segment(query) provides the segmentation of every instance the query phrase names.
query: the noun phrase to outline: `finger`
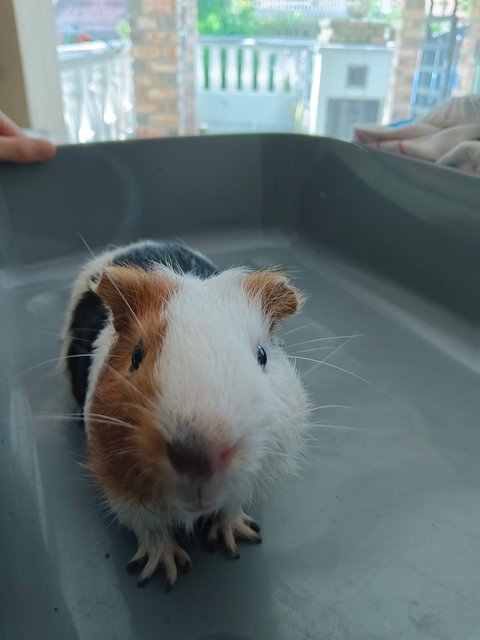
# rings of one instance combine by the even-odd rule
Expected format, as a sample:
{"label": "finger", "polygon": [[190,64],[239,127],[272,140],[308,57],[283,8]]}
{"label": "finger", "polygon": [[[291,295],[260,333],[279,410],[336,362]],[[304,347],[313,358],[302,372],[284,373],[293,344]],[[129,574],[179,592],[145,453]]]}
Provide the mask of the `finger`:
{"label": "finger", "polygon": [[0,137],[0,161],[6,161],[18,163],[22,163],[37,162],[47,160],[53,157],[56,152],[55,146],[51,143],[45,140],[36,139],[14,136],[16,137]]}
{"label": "finger", "polygon": [[0,110],[0,135],[5,136],[22,136],[24,135],[21,130],[16,123],[12,120],[4,113]]}

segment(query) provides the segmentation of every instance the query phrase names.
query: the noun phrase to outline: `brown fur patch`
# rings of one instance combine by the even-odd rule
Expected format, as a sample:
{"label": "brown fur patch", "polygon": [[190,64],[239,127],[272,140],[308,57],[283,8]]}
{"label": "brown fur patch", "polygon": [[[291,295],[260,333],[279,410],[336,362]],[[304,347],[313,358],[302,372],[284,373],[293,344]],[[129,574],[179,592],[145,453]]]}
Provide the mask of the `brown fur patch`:
{"label": "brown fur patch", "polygon": [[292,286],[285,274],[276,271],[268,270],[247,274],[245,281],[245,287],[249,295],[260,299],[265,314],[271,318],[271,324],[272,328],[277,322],[286,317],[294,314],[299,310],[303,303],[303,294],[293,286]]}
{"label": "brown fur patch", "polygon": [[[88,417],[88,442],[89,466],[101,487],[109,497],[141,503],[153,501],[160,503],[175,481],[175,476],[167,460],[165,440],[155,424],[155,403],[159,389],[156,373],[156,362],[160,353],[167,326],[166,308],[169,299],[178,287],[174,279],[165,274],[124,267],[111,267],[102,277],[95,290],[112,311],[114,324],[117,336],[98,379],[90,409],[93,417]],[[144,357],[137,370],[131,368],[132,351],[141,340],[144,350]],[[96,414],[113,418],[109,424],[102,418],[95,418]],[[128,423],[131,427],[118,424],[118,420]]]}
{"label": "brown fur patch", "polygon": [[93,290],[113,312],[115,328],[123,329],[125,324],[127,329],[133,320],[137,325],[137,330],[140,326],[135,316],[156,314],[165,305],[175,289],[175,282],[170,275],[154,271],[147,272],[140,268],[117,266],[111,266],[106,269],[99,282],[94,286]]}

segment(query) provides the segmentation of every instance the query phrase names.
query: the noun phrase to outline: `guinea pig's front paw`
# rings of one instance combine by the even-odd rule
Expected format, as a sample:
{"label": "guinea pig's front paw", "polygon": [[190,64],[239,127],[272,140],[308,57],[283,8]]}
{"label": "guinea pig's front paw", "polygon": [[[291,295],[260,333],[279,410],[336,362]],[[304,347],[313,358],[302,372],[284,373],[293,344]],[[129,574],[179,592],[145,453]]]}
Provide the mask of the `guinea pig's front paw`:
{"label": "guinea pig's front paw", "polygon": [[236,540],[243,540],[257,543],[261,543],[260,528],[254,519],[249,516],[242,510],[233,514],[227,514],[221,513],[211,527],[208,537],[208,545],[211,552],[214,552],[217,548],[223,544],[229,557],[236,559],[240,557],[237,550]]}
{"label": "guinea pig's front paw", "polygon": [[158,569],[162,568],[166,577],[167,587],[167,591],[170,591],[177,579],[178,572],[177,567],[181,568],[186,575],[191,567],[192,563],[190,558],[186,551],[180,547],[172,536],[168,537],[161,536],[157,538],[150,538],[147,543],[140,541],[138,550],[128,564],[127,569],[131,574],[143,567],[137,582],[138,587],[142,587],[146,585]]}

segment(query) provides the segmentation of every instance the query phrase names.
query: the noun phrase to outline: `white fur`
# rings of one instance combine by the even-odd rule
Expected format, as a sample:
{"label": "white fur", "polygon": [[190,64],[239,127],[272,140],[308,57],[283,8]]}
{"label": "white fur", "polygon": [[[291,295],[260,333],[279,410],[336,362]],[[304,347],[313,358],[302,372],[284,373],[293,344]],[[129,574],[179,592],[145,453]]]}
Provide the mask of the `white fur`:
{"label": "white fur", "polygon": [[[158,406],[158,426],[168,439],[185,438],[197,433],[212,447],[239,443],[239,447],[224,485],[212,489],[219,492],[217,507],[223,508],[231,503],[240,506],[251,499],[256,490],[294,469],[306,420],[306,400],[297,375],[282,349],[269,337],[268,322],[262,313],[261,302],[248,296],[243,285],[246,274],[240,270],[229,270],[205,281],[191,276],[182,276],[182,286],[169,302],[167,331],[158,363],[159,386],[162,394]],[[258,364],[256,350],[259,344],[266,349],[268,361],[264,371]]]}
{"label": "white fur", "polygon": [[[89,415],[94,392],[97,386],[98,377],[104,366],[109,353],[117,337],[111,316],[105,326],[100,332],[93,345],[93,356],[89,372],[89,381],[84,410],[85,416]],[[86,427],[88,435],[89,421],[86,419]]]}
{"label": "white fur", "polygon": [[[272,482],[295,470],[306,421],[307,402],[296,371],[275,339],[270,336],[268,320],[263,315],[260,300],[250,298],[244,287],[246,272],[238,269],[226,271],[204,281],[191,275],[170,274],[180,285],[167,305],[167,330],[157,364],[159,394],[157,402],[158,426],[167,439],[182,439],[198,433],[212,450],[236,445],[238,450],[227,473],[220,479],[214,477],[202,487],[205,496],[211,498],[213,510],[234,514]],[[149,505],[149,510],[142,506],[107,499],[110,508],[120,521],[136,533],[141,547],[154,530],[159,540],[164,538],[172,524],[182,524],[189,530],[195,518],[181,507],[198,488],[185,482],[182,496],[173,496],[170,505]],[[85,409],[87,433],[92,396],[96,389],[99,374],[116,337],[111,318],[95,342]],[[122,248],[105,253],[89,262],[81,273],[73,289],[67,324],[80,297],[90,286],[91,280],[109,264]],[[256,347],[260,344],[265,348],[268,360],[264,371],[257,362]],[[65,334],[68,342],[68,328]]]}

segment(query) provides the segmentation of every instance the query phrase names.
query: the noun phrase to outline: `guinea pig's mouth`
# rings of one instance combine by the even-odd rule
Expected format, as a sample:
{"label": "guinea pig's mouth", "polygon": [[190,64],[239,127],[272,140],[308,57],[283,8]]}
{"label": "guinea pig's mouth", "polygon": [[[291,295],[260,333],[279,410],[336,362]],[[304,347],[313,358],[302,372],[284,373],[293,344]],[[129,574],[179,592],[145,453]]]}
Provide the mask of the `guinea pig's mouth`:
{"label": "guinea pig's mouth", "polygon": [[184,505],[185,510],[191,513],[203,513],[208,512],[214,510],[214,503],[205,503],[197,502],[199,503],[188,504]]}
{"label": "guinea pig's mouth", "polygon": [[200,514],[216,510],[216,505],[218,496],[216,491],[202,487],[197,486],[194,490],[190,489],[184,498],[188,498],[181,501],[181,507],[190,513]]}

